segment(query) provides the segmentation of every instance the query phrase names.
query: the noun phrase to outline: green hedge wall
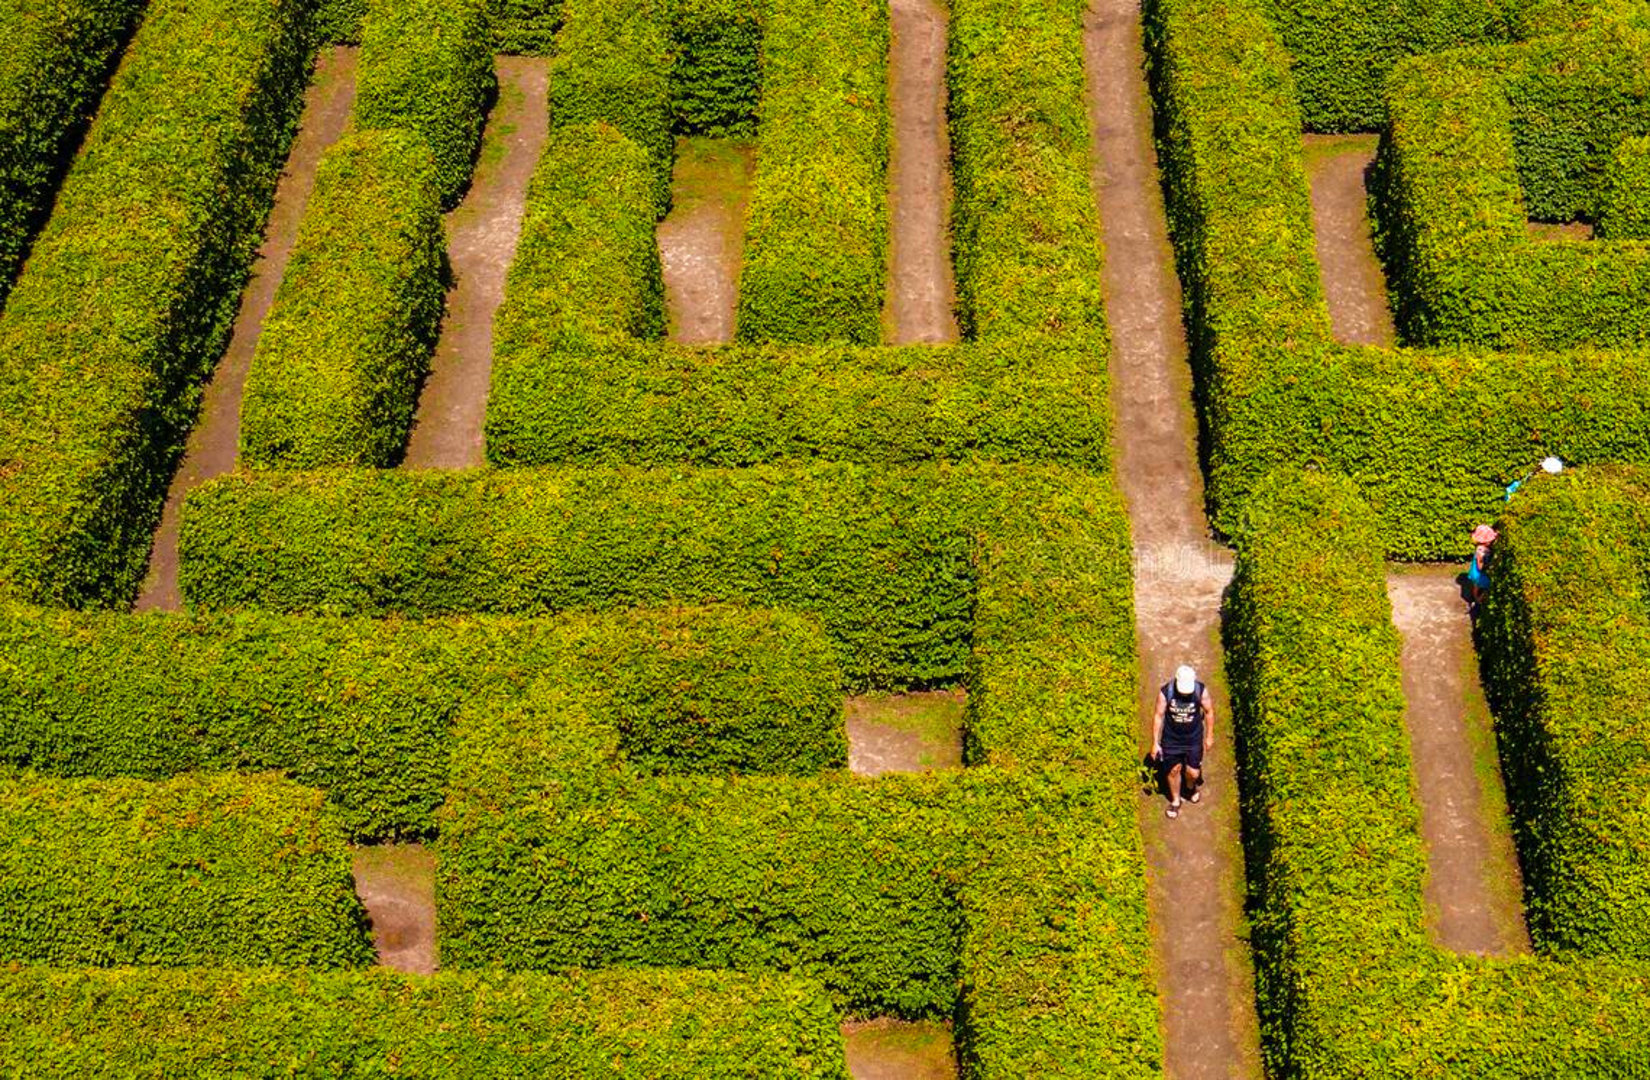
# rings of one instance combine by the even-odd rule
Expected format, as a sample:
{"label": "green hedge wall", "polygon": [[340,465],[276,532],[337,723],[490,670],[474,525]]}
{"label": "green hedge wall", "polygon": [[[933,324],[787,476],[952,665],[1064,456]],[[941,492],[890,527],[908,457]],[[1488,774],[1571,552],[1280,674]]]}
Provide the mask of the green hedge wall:
{"label": "green hedge wall", "polygon": [[787,975],[672,971],[545,974],[447,974],[413,979],[386,971],[351,973],[260,971],[59,971],[25,968],[0,973],[0,1005],[11,1019],[7,1040],[0,1041],[0,1071],[70,1077],[217,1077],[278,1074],[321,1077],[386,1074],[506,1079],[527,1075],[646,1079],[665,1078],[803,1076],[847,1080],[835,1010],[816,983]]}
{"label": "green hedge wall", "polygon": [[494,323],[494,356],[488,414],[488,452],[495,437],[509,441],[510,423],[495,421],[495,415],[513,410],[550,410],[561,403],[538,399],[539,356],[552,350],[586,348],[595,340],[628,337],[650,339],[663,336],[665,321],[662,273],[655,235],[654,177],[644,148],[604,122],[565,125],[552,132],[529,185],[520,240],[508,274],[505,297]]}
{"label": "green hedge wall", "polygon": [[1650,953],[1650,809],[1619,797],[1650,779],[1650,751],[1641,735],[1649,711],[1615,688],[1650,676],[1650,606],[1640,533],[1649,520],[1643,474],[1589,473],[1530,485],[1512,504],[1491,565],[1495,583],[1479,621],[1479,639],[1503,745],[1502,753],[1530,903],[1531,933],[1545,949],[1645,958]]}
{"label": "green hedge wall", "polygon": [[1650,136],[1623,139],[1612,156],[1607,171],[1595,232],[1601,239],[1650,241]]}
{"label": "green hedge wall", "polygon": [[666,0],[567,0],[550,72],[550,113],[552,128],[581,126],[600,121],[620,131],[644,150],[652,173],[652,194],[655,218],[662,218],[669,209],[674,140],[671,130],[672,79],[674,60]]}
{"label": "green hedge wall", "polygon": [[443,208],[455,207],[470,184],[487,112],[497,92],[487,0],[370,0],[362,31],[354,120],[359,129],[407,129],[423,137],[434,154],[436,180]]}
{"label": "green hedge wall", "polygon": [[1510,41],[1520,29],[1511,11],[1520,5],[1489,0],[1264,0],[1263,10],[1290,56],[1302,117],[1308,130],[1326,132],[1372,131],[1380,128],[1385,118],[1384,92],[1387,75],[1404,58],[1463,46]]}
{"label": "green hedge wall", "polygon": [[[268,474],[227,478],[201,488],[184,509],[180,572],[190,605],[201,610],[254,606],[283,610],[434,615],[474,611],[529,613],[711,600],[791,608],[817,615],[838,645],[849,685],[924,686],[958,678],[979,642],[980,580],[986,568],[1027,592],[1012,599],[1043,614],[1045,623],[1012,620],[1013,634],[1042,640],[1071,631],[1055,614],[1069,606],[1111,628],[1128,615],[1127,526],[1110,482],[1055,467],[932,466],[899,470],[819,465],[795,469],[651,471],[633,469],[416,474],[368,473]],[[1082,602],[1062,591],[1068,577],[1099,592]],[[1050,727],[1019,732],[1009,742],[1054,738]]]}
{"label": "green hedge wall", "polygon": [[497,53],[511,55],[548,56],[553,54],[555,36],[562,22],[562,0],[492,0],[490,5],[492,50]]}
{"label": "green hedge wall", "polygon": [[[971,45],[953,57],[954,100],[972,182],[965,202],[977,253],[961,276],[981,345],[935,348],[696,349],[641,342],[662,333],[663,305],[651,210],[639,190],[638,151],[615,133],[568,127],[541,163],[497,332],[487,439],[489,460],[501,466],[588,463],[737,465],[828,458],[884,464],[943,459],[1051,460],[1104,468],[1110,418],[1098,257],[1089,186],[1081,56],[1081,10],[1073,5],[1006,10],[996,3],[956,16]],[[1002,42],[1040,33],[1053,39],[1049,51],[1061,61],[1058,78],[1038,77],[1045,65],[1020,64]],[[1061,121],[1030,129],[1020,117],[1025,99]],[[1018,192],[1048,196],[1022,214]]]}
{"label": "green hedge wall", "polygon": [[362,27],[368,6],[367,0],[316,0],[314,17],[317,41],[322,44],[359,45],[361,38]]}
{"label": "green hedge wall", "polygon": [[395,465],[402,456],[421,384],[437,337],[445,297],[445,240],[434,164],[423,140],[406,130],[354,132],[323,157],[288,267],[258,341],[241,404],[240,464],[249,468]]}
{"label": "green hedge wall", "polygon": [[1421,344],[1465,344],[1496,349],[1642,345],[1650,333],[1645,297],[1650,294],[1650,249],[1641,244],[1535,241],[1527,234],[1526,218],[1565,219],[1596,216],[1605,165],[1589,147],[1614,145],[1638,124],[1650,129],[1650,77],[1642,73],[1650,50],[1644,42],[1594,34],[1541,39],[1529,44],[1406,62],[1392,75],[1390,126],[1383,140],[1375,203],[1400,328],[1406,340]]}
{"label": "green hedge wall", "polygon": [[1263,1041],[1269,1074],[1284,1077],[1445,1076],[1468,1072],[1499,1077],[1639,1077],[1650,1064],[1650,1021],[1639,1004],[1650,984],[1630,960],[1520,957],[1489,960],[1443,953],[1427,942],[1422,892],[1427,866],[1404,721],[1397,635],[1390,620],[1376,519],[1347,479],[1291,472],[1270,477],[1248,504],[1224,632],[1244,786],[1241,797]]}
{"label": "green hedge wall", "polygon": [[0,320],[0,456],[7,480],[0,501],[0,592],[75,605],[123,602],[135,593],[168,481],[198,403],[198,384],[221,351],[293,129],[310,60],[309,5],[301,0],[250,5],[222,0],[156,0],[138,31]]}
{"label": "green hedge wall", "polygon": [[365,915],[355,895],[345,835],[317,792],[272,777],[188,776],[157,783],[135,780],[57,780],[20,774],[0,779],[0,950],[0,962],[80,966],[161,965],[349,967],[371,963]]}
{"label": "green hedge wall", "polygon": [[959,0],[951,5],[948,76],[955,197],[953,219],[959,324],[965,337],[989,343],[1030,337],[1045,349],[1047,338],[1065,338],[1098,358],[1099,374],[1087,375],[1104,399],[1107,334],[1103,303],[1101,255],[1090,175],[1091,149],[1086,103],[1083,40],[1085,5],[1071,0],[1040,0],[1029,4],[1000,0]]}
{"label": "green hedge wall", "polygon": [[32,239],[50,208],[51,197],[78,135],[95,112],[111,68],[143,8],[144,0],[76,0],[46,5],[27,0],[5,0],[0,5],[0,39],[7,43],[0,57],[0,305],[4,300]]}
{"label": "green hedge wall", "polygon": [[759,147],[747,216],[737,320],[737,338],[746,343],[819,344],[833,342],[879,344],[885,287],[887,228],[887,90],[888,14],[886,5],[865,0],[769,0],[764,43]]}
{"label": "green hedge wall", "polygon": [[680,134],[744,138],[756,134],[756,116],[762,93],[762,56],[765,10],[762,0],[681,0],[675,5],[672,32],[676,60],[672,83],[673,129]]}
{"label": "green hedge wall", "polygon": [[325,790],[351,835],[374,839],[427,835],[445,793],[452,717],[469,700],[516,695],[522,682],[554,670],[559,685],[620,728],[627,754],[649,773],[697,771],[712,767],[804,774],[845,762],[839,670],[830,643],[809,620],[793,615],[731,609],[619,613],[541,621],[472,618],[434,622],[291,617],[252,613],[208,618],[57,613],[13,606],[0,610],[0,762],[65,776],[166,778],[186,771],[280,769],[297,782]]}
{"label": "green hedge wall", "polygon": [[1288,59],[1253,0],[1231,0],[1212,7],[1179,0],[1156,0],[1148,6],[1148,41],[1171,229],[1188,304],[1208,487],[1218,529],[1236,529],[1249,492],[1271,469],[1305,465],[1351,476],[1376,511],[1387,552],[1410,558],[1460,558],[1472,525],[1495,515],[1505,486],[1552,452],[1571,462],[1650,460],[1650,368],[1643,353],[1629,350],[1496,354],[1341,346],[1332,342],[1313,244],[1312,218]]}
{"label": "green hedge wall", "polygon": [[249,8],[243,3],[157,0],[143,22],[30,259],[0,318],[0,453],[8,478],[0,503],[0,591],[74,605],[128,601],[137,588],[152,531],[188,423],[195,415],[200,379],[221,350],[299,107],[309,56],[309,7],[285,0]]}

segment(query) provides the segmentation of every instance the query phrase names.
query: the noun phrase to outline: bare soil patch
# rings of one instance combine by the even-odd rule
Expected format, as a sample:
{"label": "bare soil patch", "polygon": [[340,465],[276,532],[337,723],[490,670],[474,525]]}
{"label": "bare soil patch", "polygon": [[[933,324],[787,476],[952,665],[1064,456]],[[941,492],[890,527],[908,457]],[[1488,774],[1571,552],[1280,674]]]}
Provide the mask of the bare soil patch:
{"label": "bare soil patch", "polygon": [[1402,679],[1406,702],[1405,714],[1420,797],[1422,833],[1429,853],[1425,895],[1432,938],[1438,946],[1460,953],[1503,956],[1529,952],[1530,945],[1523,919],[1521,882],[1498,769],[1495,762],[1489,712],[1479,680],[1469,621],[1453,566],[1392,572],[1386,581],[1395,623],[1402,638]]}
{"label": "bare soil patch", "polygon": [[486,125],[477,170],[467,196],[447,218],[449,256],[454,282],[446,301],[446,314],[429,375],[421,395],[403,466],[411,468],[452,469],[479,466],[484,462],[483,428],[491,373],[493,320],[504,296],[505,278],[520,236],[528,184],[548,137],[548,60],[504,56],[497,61],[499,96]]}
{"label": "bare soil patch", "polygon": [[353,863],[356,890],[370,917],[374,946],[382,966],[409,973],[432,973],[438,967],[435,896],[435,859],[433,851],[419,844],[391,844],[359,847],[355,851]]}
{"label": "bare soil patch", "polygon": [[956,341],[958,334],[953,314],[954,287],[948,226],[951,202],[950,151],[947,132],[945,75],[947,26],[946,11],[934,0],[892,0],[889,81],[891,140],[889,171],[890,242],[888,283],[884,311],[884,339],[890,344]]}
{"label": "bare soil patch", "polygon": [[738,278],[742,261],[745,219],[755,158],[755,144],[738,140],[682,137],[677,143],[673,174],[671,211],[655,231],[662,261],[671,340],[686,344],[725,344],[733,340],[738,299]]}
{"label": "bare soil patch", "polygon": [[875,1020],[847,1023],[842,1027],[849,1073],[856,1080],[954,1080],[958,1075],[950,1024],[932,1021],[912,1022],[881,1018]]}
{"label": "bare soil patch", "polygon": [[1243,883],[1232,743],[1222,682],[1217,632],[1223,595],[1231,574],[1231,555],[1209,540],[1196,450],[1190,368],[1152,138],[1138,0],[1092,0],[1086,27],[1090,120],[1096,145],[1093,177],[1106,251],[1106,306],[1113,337],[1111,369],[1117,424],[1118,477],[1130,511],[1136,554],[1135,595],[1138,640],[1145,679],[1138,698],[1141,747],[1148,750],[1151,712],[1157,689],[1180,663],[1191,663],[1214,691],[1217,706],[1216,743],[1205,759],[1207,784],[1200,805],[1188,805],[1178,821],[1165,820],[1160,799],[1143,801],[1140,818],[1148,861],[1148,900],[1154,934],[1167,1074],[1174,1079],[1260,1076],[1252,974],[1242,914]]}
{"label": "bare soil patch", "polygon": [[961,767],[963,718],[966,707],[966,695],[961,689],[910,693],[862,695],[848,698],[845,705],[845,721],[849,747],[849,766],[853,774],[875,776],[896,772],[923,772]]}
{"label": "bare soil patch", "polygon": [[299,128],[277,188],[264,239],[240,303],[230,342],[204,391],[200,416],[189,437],[183,459],[173,478],[152,547],[148,571],[134,609],[174,611],[182,608],[177,576],[179,514],[184,499],[197,485],[234,470],[238,449],[240,403],[258,339],[295,244],[303,212],[314,187],[316,169],[322,156],[344,133],[354,103],[356,50],[348,46],[323,49],[306,95]]}
{"label": "bare soil patch", "polygon": [[1368,211],[1366,177],[1376,153],[1378,135],[1310,135],[1303,136],[1304,161],[1310,183],[1318,261],[1335,339],[1344,344],[1391,345],[1396,337],[1382,269],[1375,254]]}
{"label": "bare soil patch", "polygon": [[1594,239],[1594,227],[1590,223],[1580,222],[1555,223],[1528,221],[1526,225],[1527,235],[1536,242],[1580,242]]}

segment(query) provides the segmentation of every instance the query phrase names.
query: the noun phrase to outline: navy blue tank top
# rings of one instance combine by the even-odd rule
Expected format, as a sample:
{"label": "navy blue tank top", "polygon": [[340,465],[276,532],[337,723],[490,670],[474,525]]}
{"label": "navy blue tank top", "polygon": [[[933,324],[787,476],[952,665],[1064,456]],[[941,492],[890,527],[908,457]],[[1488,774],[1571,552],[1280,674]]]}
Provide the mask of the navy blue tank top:
{"label": "navy blue tank top", "polygon": [[1180,695],[1172,679],[1162,687],[1161,692],[1166,701],[1165,719],[1162,740],[1164,744],[1190,745],[1201,741],[1203,736],[1204,712],[1202,701],[1205,685],[1196,681],[1192,694]]}

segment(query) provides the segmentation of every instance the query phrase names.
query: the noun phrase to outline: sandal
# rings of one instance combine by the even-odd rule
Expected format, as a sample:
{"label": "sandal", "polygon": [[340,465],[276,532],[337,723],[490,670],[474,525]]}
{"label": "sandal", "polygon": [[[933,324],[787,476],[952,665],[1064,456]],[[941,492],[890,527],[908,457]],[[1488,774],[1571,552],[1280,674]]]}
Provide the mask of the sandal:
{"label": "sandal", "polygon": [[1181,804],[1177,803],[1171,803],[1165,810],[1166,817],[1170,819],[1177,819],[1180,813]]}
{"label": "sandal", "polygon": [[1189,801],[1194,804],[1200,803],[1201,798],[1201,791],[1194,791],[1189,797]]}

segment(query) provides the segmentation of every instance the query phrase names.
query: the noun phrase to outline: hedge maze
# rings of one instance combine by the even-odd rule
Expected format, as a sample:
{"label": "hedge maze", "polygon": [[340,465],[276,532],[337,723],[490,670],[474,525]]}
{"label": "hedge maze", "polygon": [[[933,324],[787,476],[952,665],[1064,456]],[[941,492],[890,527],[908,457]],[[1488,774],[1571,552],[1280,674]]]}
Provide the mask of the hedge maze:
{"label": "hedge maze", "polygon": [[[1094,72],[1109,7],[1066,0],[950,0],[943,61],[955,343],[891,341],[893,25],[887,0],[0,0],[0,837],[0,1071],[27,1075],[850,1076],[842,1025],[876,1018],[947,1023],[961,1077],[1650,1075],[1650,758],[1639,689],[1650,677],[1650,23],[1625,7],[1469,0],[1148,0],[1139,14],[1150,93],[1135,116]],[[1452,952],[1423,896],[1438,859],[1422,818],[1438,792],[1420,777],[1387,561],[1459,557],[1472,524],[1498,521],[1491,590],[1469,623],[1498,755],[1472,784],[1504,792],[1529,951]],[[452,236],[513,138],[504,57],[535,57],[549,136],[490,256],[508,269],[487,355],[461,358],[486,414],[482,466],[403,468],[448,333],[476,330]],[[692,346],[671,338],[660,244],[684,137],[750,144],[731,340]],[[1380,132],[1367,203],[1400,346],[1346,345],[1330,330],[1301,134]],[[1221,734],[1202,834],[1142,798],[1140,713],[1164,655],[1220,621],[1204,676],[1229,685],[1234,737]],[[1115,274],[1151,275],[1136,242],[1107,266],[1100,228],[1127,228],[1103,180],[1119,141],[1158,164],[1189,349],[1191,394],[1145,380]],[[850,697],[964,691],[961,768],[869,777],[850,770]],[[394,972],[353,859],[366,844],[433,851],[436,973]],[[249,355],[231,473],[190,488],[186,442],[231,336]],[[322,49],[353,50],[348,130],[307,165],[288,158]],[[175,551],[182,609],[132,612],[168,498],[183,504]],[[287,254],[258,260],[284,169],[313,170]],[[1183,875],[1166,858],[1187,835],[1232,837]],[[1225,553],[1158,573],[1204,535],[1201,498]],[[1194,934],[1209,963],[1170,971],[1167,933]],[[1585,467],[1507,493],[1547,453]],[[1217,894],[1193,916],[1171,909],[1177,888]],[[269,281],[250,331],[242,291]]]}

